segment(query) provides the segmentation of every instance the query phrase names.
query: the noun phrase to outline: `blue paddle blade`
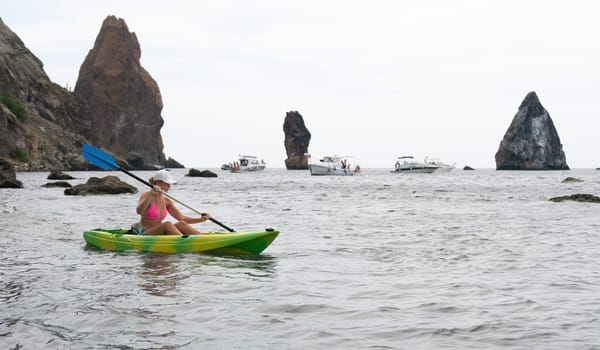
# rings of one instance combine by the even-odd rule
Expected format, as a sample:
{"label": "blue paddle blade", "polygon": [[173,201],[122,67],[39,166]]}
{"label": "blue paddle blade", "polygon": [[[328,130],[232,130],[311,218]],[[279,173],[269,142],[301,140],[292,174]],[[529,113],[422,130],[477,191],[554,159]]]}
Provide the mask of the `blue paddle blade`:
{"label": "blue paddle blade", "polygon": [[85,159],[90,163],[102,169],[107,170],[111,170],[120,169],[119,165],[115,162],[111,156],[105,152],[95,147],[85,143],[82,147],[82,152]]}

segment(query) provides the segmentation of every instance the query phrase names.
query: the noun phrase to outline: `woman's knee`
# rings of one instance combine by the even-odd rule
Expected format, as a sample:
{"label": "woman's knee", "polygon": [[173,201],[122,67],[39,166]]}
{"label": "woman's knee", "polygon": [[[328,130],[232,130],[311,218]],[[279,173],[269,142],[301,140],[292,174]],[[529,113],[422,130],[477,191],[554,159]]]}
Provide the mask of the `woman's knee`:
{"label": "woman's knee", "polygon": [[163,223],[165,230],[167,233],[168,234],[181,234],[180,230],[178,229],[176,225],[169,221]]}
{"label": "woman's knee", "polygon": [[190,227],[190,225],[182,221],[178,221],[178,222],[174,224],[175,227],[181,230],[182,229],[184,229]]}
{"label": "woman's knee", "polygon": [[175,228],[175,226],[172,222],[168,221],[165,221],[162,225],[167,229],[172,228],[170,229]]}

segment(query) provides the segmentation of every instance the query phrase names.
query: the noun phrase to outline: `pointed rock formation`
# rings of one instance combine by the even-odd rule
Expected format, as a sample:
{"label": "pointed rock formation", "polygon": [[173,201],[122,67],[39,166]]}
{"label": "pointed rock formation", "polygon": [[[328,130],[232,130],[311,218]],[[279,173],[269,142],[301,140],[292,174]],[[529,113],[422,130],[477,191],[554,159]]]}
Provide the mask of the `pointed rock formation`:
{"label": "pointed rock formation", "polygon": [[308,169],[308,161],[305,155],[308,151],[311,135],[304,123],[303,117],[296,111],[291,111],[286,113],[283,128],[285,136],[284,144],[286,149],[287,158],[285,161],[286,168],[289,170],[304,170]]}
{"label": "pointed rock formation", "polygon": [[565,157],[560,139],[549,114],[541,104],[535,92],[530,92],[525,98],[506,133],[495,156],[497,170],[569,170]]}
{"label": "pointed rock formation", "polygon": [[90,118],[93,130],[84,134],[92,143],[122,157],[126,160],[136,164],[136,168],[140,167],[140,158],[148,168],[166,162],[163,152],[163,143],[160,130],[163,125],[161,114],[163,103],[157,83],[140,64],[141,49],[135,34],[130,32],[124,20],[113,16],[108,16],[103,23],[92,50],[90,50],[81,67],[74,94],[86,100],[91,111]]}

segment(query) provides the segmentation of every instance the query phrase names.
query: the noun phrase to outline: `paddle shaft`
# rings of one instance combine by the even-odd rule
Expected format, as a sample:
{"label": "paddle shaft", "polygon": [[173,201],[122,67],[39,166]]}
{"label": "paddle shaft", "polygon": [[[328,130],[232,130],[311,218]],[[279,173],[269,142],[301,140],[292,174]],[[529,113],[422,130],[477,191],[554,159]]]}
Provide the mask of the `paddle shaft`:
{"label": "paddle shaft", "polygon": [[[182,205],[201,216],[206,214],[204,214],[177,199],[165,192],[160,192],[164,195],[172,200]],[[148,186],[148,187],[153,188],[154,186],[150,183],[149,182],[144,180],[132,173],[120,167],[118,167],[119,170],[141,182]],[[211,217],[208,219],[210,220],[218,225],[231,232],[235,232],[235,230],[231,228],[230,228],[217,220]]]}

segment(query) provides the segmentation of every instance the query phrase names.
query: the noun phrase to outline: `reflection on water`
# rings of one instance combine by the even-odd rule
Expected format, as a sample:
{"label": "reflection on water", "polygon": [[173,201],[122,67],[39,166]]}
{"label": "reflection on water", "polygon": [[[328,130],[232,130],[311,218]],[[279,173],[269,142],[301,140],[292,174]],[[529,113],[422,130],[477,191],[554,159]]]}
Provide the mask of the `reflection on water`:
{"label": "reflection on water", "polygon": [[14,281],[9,281],[6,283],[5,281],[0,290],[0,300],[4,303],[15,301],[21,296],[26,287],[22,282]]}
{"label": "reflection on water", "polygon": [[174,261],[174,256],[159,254],[153,254],[149,253],[140,255],[142,262],[140,269],[140,287],[150,295],[165,297],[173,297],[177,296],[177,289],[179,283],[189,277],[190,274],[182,273],[176,261]]}
{"label": "reflection on water", "polygon": [[252,277],[273,277],[276,270],[276,258],[265,255],[261,255],[257,256],[221,256],[218,262],[219,266],[229,269],[248,269],[245,274]]}
{"label": "reflection on water", "polygon": [[248,280],[268,278],[274,277],[276,269],[276,259],[269,256],[227,256],[196,254],[189,254],[184,257],[180,255],[171,255],[148,253],[140,253],[141,263],[139,269],[140,280],[139,285],[149,295],[164,297],[176,297],[180,291],[183,282],[193,276],[198,277],[203,277],[210,280],[215,278],[214,267],[219,270],[218,275],[226,275],[233,270],[242,275],[246,276]]}

